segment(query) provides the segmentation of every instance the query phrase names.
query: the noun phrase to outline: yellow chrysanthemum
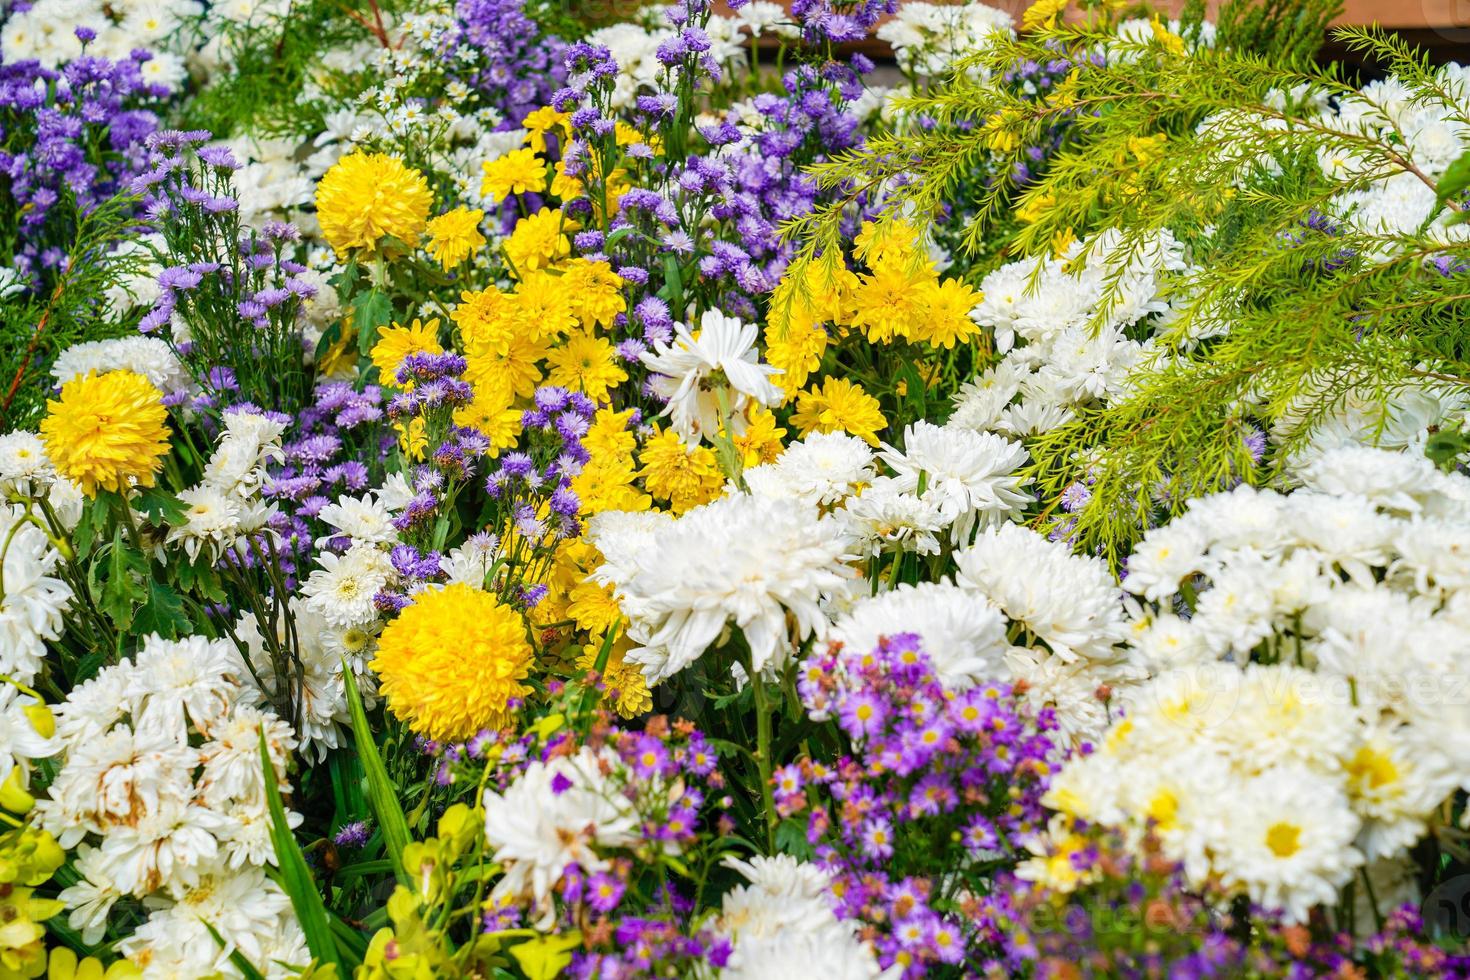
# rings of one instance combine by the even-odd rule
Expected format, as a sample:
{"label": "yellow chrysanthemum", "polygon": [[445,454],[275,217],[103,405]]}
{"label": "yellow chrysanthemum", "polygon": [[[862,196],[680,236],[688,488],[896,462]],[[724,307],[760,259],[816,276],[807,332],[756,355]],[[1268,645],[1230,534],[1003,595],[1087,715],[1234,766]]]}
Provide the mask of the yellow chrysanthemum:
{"label": "yellow chrysanthemum", "polygon": [[408,356],[418,353],[440,354],[444,351],[438,340],[439,320],[436,318],[424,323],[417,318],[407,327],[395,323],[389,328],[380,328],[378,340],[371,352],[371,360],[379,372],[379,381],[386,385],[398,385],[397,373],[403,362]]}
{"label": "yellow chrysanthemum", "polygon": [[581,442],[592,459],[623,458],[630,459],[636,446],[636,437],[628,427],[635,410],[630,408],[618,413],[608,406],[597,410],[588,431]]}
{"label": "yellow chrysanthemum", "polygon": [[532,148],[519,148],[493,161],[487,161],[482,166],[483,176],[480,194],[502,201],[513,195],[528,193],[539,193],[546,188],[546,164]]}
{"label": "yellow chrysanthemum", "polygon": [[747,414],[747,427],[744,433],[734,437],[733,442],[742,459],[742,467],[747,468],[777,461],[783,450],[781,438],[788,431],[778,426],[773,414],[763,406],[755,405]]}
{"label": "yellow chrysanthemum", "polygon": [[455,409],[452,421],[457,425],[476,429],[488,439],[490,444],[488,455],[495,459],[502,451],[515,445],[521,432],[523,411],[512,407],[512,402],[505,391],[498,388],[481,385],[475,387],[472,402]]}
{"label": "yellow chrysanthemum", "polygon": [[380,691],[390,710],[416,732],[437,740],[463,741],[482,729],[503,727],[511,721],[510,701],[531,692],[521,681],[528,675],[534,657],[522,616],[487,593],[462,583],[424,591],[382,631],[371,667],[380,679]]}
{"label": "yellow chrysanthemum", "polygon": [[342,158],[323,176],[316,189],[317,216],[323,236],[340,257],[355,248],[372,253],[382,237],[389,236],[416,246],[425,227],[433,196],[423,174],[390,155],[355,152]]}
{"label": "yellow chrysanthemum", "polygon": [[798,397],[797,410],[791,419],[803,435],[816,431],[826,433],[841,431],[859,437],[870,445],[878,445],[877,432],[887,426],[878,401],[853,382],[828,376],[819,388],[803,391]]}
{"label": "yellow chrysanthemum", "polygon": [[461,302],[451,311],[451,318],[459,329],[465,357],[504,356],[508,353],[511,341],[518,335],[524,334],[523,311],[513,295],[491,287],[481,291],[467,291],[461,294]]}
{"label": "yellow chrysanthemum", "polygon": [[520,317],[520,327],[538,339],[553,339],[569,333],[577,324],[565,277],[535,271],[523,278],[513,295]]}
{"label": "yellow chrysanthemum", "polygon": [[531,397],[543,376],[540,363],[548,353],[547,343],[522,335],[510,337],[502,353],[475,350],[467,341],[465,353],[466,365],[465,378],[476,386],[520,397]]}
{"label": "yellow chrysanthemum", "polygon": [[[626,660],[626,654],[632,645],[625,635],[619,635],[615,641],[601,675],[604,688],[603,704],[609,706],[625,719],[631,719],[652,709],[652,697],[639,666]],[[604,636],[593,635],[577,661],[577,667],[586,670],[594,669],[604,641]]]}
{"label": "yellow chrysanthemum", "polygon": [[483,210],[458,207],[429,221],[426,229],[430,239],[425,250],[447,271],[466,261],[474,251],[485,245],[486,240],[479,230],[479,225],[484,216]]}
{"label": "yellow chrysanthemum", "polygon": [[587,329],[610,325],[618,314],[626,311],[626,302],[622,293],[623,279],[613,272],[610,265],[603,261],[595,262],[580,258],[568,264],[562,279],[563,287],[570,299],[573,312]]}
{"label": "yellow chrysanthemum", "polygon": [[536,213],[522,218],[504,243],[503,247],[513,273],[519,278],[555,263],[570,253],[570,242],[564,231],[562,211],[543,208]]}
{"label": "yellow chrysanthemum", "polygon": [[572,480],[571,487],[580,504],[582,517],[606,511],[643,511],[651,508],[651,498],[635,486],[636,472],[631,458],[619,456],[601,457],[594,453],[591,459]]}
{"label": "yellow chrysanthemum", "polygon": [[415,462],[421,461],[428,446],[426,423],[422,416],[415,416],[406,423],[394,422],[394,429],[398,436],[399,447],[405,458]]}
{"label": "yellow chrysanthemum", "polygon": [[114,371],[99,375],[91,373],[63,384],[59,399],[47,401],[48,414],[40,428],[48,456],[58,472],[79,486],[87,497],[94,497],[99,489],[122,492],[135,485],[150,488],[168,450],[167,414],[160,392],[143,376],[130,371]]}
{"label": "yellow chrysanthemum", "polygon": [[712,450],[702,445],[690,450],[673,430],[664,430],[650,437],[640,454],[641,467],[639,474],[644,480],[645,489],[657,499],[668,501],[673,511],[679,513],[717,498],[723,488],[725,477]]}
{"label": "yellow chrysanthemum", "polygon": [[570,336],[562,346],[551,351],[547,356],[549,382],[575,391],[581,391],[595,402],[605,402],[610,390],[627,380],[628,375],[618,362],[616,351],[608,340],[589,333],[577,332]]}
{"label": "yellow chrysanthemum", "polygon": [[911,339],[946,349],[952,349],[957,342],[967,341],[981,332],[979,326],[968,315],[983,299],[983,294],[959,279],[948,279],[929,290],[928,298],[930,306],[929,315],[914,322]]}
{"label": "yellow chrysanthemum", "polygon": [[935,282],[935,275],[931,264],[910,252],[894,251],[885,253],[869,275],[860,277],[860,284],[853,297],[855,310],[851,323],[862,328],[870,342],[883,343],[896,339],[909,337],[917,324],[927,315],[929,294]]}

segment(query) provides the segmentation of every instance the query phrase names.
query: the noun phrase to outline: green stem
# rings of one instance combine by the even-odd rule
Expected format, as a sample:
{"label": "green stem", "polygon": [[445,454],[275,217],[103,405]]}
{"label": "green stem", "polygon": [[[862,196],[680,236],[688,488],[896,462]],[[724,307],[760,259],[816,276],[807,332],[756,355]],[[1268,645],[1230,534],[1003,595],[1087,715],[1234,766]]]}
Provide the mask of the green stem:
{"label": "green stem", "polygon": [[772,710],[764,680],[756,671],[752,670],[749,679],[752,685],[757,719],[757,740],[756,761],[761,783],[761,792],[766,830],[767,852],[773,856],[776,852],[775,835],[777,823],[773,789],[773,780],[771,762],[772,736]]}

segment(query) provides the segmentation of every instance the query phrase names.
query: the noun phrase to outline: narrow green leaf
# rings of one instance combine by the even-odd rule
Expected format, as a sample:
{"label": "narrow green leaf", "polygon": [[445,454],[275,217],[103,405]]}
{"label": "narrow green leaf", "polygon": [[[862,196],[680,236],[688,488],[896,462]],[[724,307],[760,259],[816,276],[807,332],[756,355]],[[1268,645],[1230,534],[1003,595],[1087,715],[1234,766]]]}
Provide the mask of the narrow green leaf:
{"label": "narrow green leaf", "polygon": [[336,966],[341,977],[346,975],[338,947],[331,930],[327,910],[302,852],[287,821],[285,811],[265,736],[262,730],[260,744],[264,782],[271,821],[270,831],[280,875],[280,884],[290,899],[303,931],[308,948],[316,959]]}
{"label": "narrow green leaf", "polygon": [[408,824],[400,804],[396,788],[389,776],[371,732],[352,670],[344,661],[342,669],[351,716],[354,738],[367,783],[367,798],[373,812],[398,879],[405,884],[411,883],[403,864],[403,853],[410,840]]}

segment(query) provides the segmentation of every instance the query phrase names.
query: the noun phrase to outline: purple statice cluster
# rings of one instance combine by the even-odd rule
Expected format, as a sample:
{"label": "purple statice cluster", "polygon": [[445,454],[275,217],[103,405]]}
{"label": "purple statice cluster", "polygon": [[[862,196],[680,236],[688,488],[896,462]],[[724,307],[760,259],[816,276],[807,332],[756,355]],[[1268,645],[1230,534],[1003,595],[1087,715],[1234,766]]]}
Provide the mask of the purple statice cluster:
{"label": "purple statice cluster", "polygon": [[[139,67],[152,57],[140,49],[127,58],[115,61],[84,54],[55,71],[30,60],[0,65],[0,205],[14,217],[15,242],[0,243],[0,251],[11,255],[16,271],[39,286],[62,268],[76,231],[72,209],[58,206],[66,195],[74,197],[77,211],[85,215],[126,188],[131,178],[151,166],[155,154],[145,141],[157,128],[157,110],[169,93],[166,87],[145,82]],[[93,38],[90,28],[76,28],[84,45]]]}
{"label": "purple statice cluster", "polygon": [[241,166],[227,147],[207,144],[209,132],[159,130],[144,141],[155,154],[153,165],[130,180],[128,189],[142,196],[145,217],[158,227],[164,240],[164,266],[158,274],[159,295],[137,325],[140,332],[169,339],[200,391],[195,410],[219,412],[237,403],[296,407],[308,401],[310,379],[306,363],[305,304],[317,294],[317,286],[302,276],[307,268],[293,258],[301,234],[291,225],[273,221],[259,231],[241,226],[238,203],[231,193],[231,174]]}
{"label": "purple statice cluster", "polygon": [[1249,977],[1296,980],[1324,977],[1359,978],[1470,978],[1470,957],[1450,954],[1428,940],[1420,913],[1410,904],[1391,911],[1375,931],[1332,931],[1323,925],[1284,925],[1260,908],[1212,904],[1188,886],[1182,868],[1163,856],[1152,834],[1135,849],[1115,834],[1079,828],[1089,841],[1070,855],[1081,884],[1066,894],[1003,872],[987,894],[974,893],[963,900],[964,912],[992,953],[972,973],[989,979],[1029,977],[1059,980],[1088,976],[1135,978],[1165,977],[1198,980]]}
{"label": "purple statice cluster", "polygon": [[1056,726],[1048,710],[1034,716],[1005,684],[987,684],[957,692],[944,688],[915,635],[885,637],[873,651],[832,648],[807,660],[799,685],[802,701],[815,719],[834,719],[849,741],[850,751],[830,758],[803,757],[774,773],[776,806],[782,817],[807,816],[807,837],[819,862],[833,875],[837,915],[865,924],[884,969],[896,966],[903,977],[918,977],[976,962],[981,938],[953,896],[969,891],[982,892],[995,868],[1013,862],[1022,843],[1043,828],[1046,814],[1041,802],[1055,745],[1047,733]]}
{"label": "purple statice cluster", "polygon": [[501,116],[504,128],[513,128],[530,113],[547,103],[565,77],[565,41],[545,33],[525,11],[525,0],[458,0],[455,6],[456,32],[452,37],[445,61],[466,73],[461,80],[480,93],[482,101]]}

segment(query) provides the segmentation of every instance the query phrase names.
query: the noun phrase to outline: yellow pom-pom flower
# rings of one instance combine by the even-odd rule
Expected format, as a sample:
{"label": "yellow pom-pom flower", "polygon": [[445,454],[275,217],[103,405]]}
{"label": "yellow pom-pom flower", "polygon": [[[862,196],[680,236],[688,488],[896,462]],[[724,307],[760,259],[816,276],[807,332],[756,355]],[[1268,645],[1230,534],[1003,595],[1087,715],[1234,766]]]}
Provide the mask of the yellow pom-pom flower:
{"label": "yellow pom-pom flower", "polygon": [[861,386],[843,379],[828,376],[820,387],[801,392],[797,401],[797,410],[791,419],[803,435],[814,431],[826,433],[841,431],[859,437],[870,445],[876,446],[880,443],[875,433],[887,426],[878,401],[864,391]]}
{"label": "yellow pom-pom flower", "polygon": [[479,225],[484,216],[483,210],[458,207],[429,221],[426,230],[430,238],[425,250],[447,271],[454,268],[467,260],[474,251],[485,245],[486,240],[479,230]]}
{"label": "yellow pom-pom flower", "polygon": [[462,583],[422,592],[382,631],[372,668],[380,678],[380,691],[394,715],[407,723],[413,731],[437,740],[463,741],[483,729],[504,727],[511,719],[510,701],[531,692],[521,681],[528,675],[533,658],[522,616],[487,593]]}
{"label": "yellow pom-pom flower", "polygon": [[381,238],[391,236],[410,245],[416,245],[425,228],[433,198],[426,177],[391,155],[355,152],[342,158],[324,175],[317,187],[315,202],[323,236],[339,256],[345,256],[351,249],[360,249],[372,254]]}
{"label": "yellow pom-pom flower", "polygon": [[394,323],[391,327],[380,328],[379,337],[371,352],[372,363],[379,369],[380,381],[383,385],[398,386],[397,373],[406,358],[417,353],[439,354],[444,352],[438,340],[439,320],[434,317],[427,324],[416,318],[408,327]]}
{"label": "yellow pom-pom flower", "polygon": [[168,449],[167,415],[160,392],[143,376],[130,371],[114,371],[99,375],[91,373],[62,385],[59,400],[48,401],[48,414],[40,428],[48,455],[58,472],[77,484],[88,497],[95,497],[99,488],[121,493],[133,486],[151,487]]}

